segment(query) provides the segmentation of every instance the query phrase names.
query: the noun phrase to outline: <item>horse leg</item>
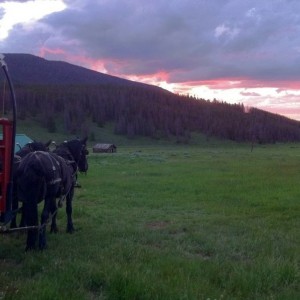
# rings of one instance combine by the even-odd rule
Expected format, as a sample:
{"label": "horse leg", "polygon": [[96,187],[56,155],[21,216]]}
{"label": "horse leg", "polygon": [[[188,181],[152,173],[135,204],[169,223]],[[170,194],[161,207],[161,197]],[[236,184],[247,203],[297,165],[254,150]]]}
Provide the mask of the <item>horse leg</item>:
{"label": "horse leg", "polygon": [[39,233],[39,249],[42,250],[46,248],[47,247],[46,234],[46,225],[49,217],[50,211],[50,206],[52,199],[49,199],[49,197],[46,197],[44,202],[44,206],[41,217],[41,227]]}
{"label": "horse leg", "polygon": [[23,205],[22,204],[21,211],[21,219],[19,225],[19,227],[25,227],[26,225],[26,220],[25,222],[26,218],[23,213],[22,214],[24,207],[23,209]]}
{"label": "horse leg", "polygon": [[[27,225],[30,226],[38,226],[38,206],[36,200],[32,201],[28,201],[28,202],[23,204],[23,212],[25,219],[26,217]],[[32,250],[36,248],[36,242],[38,235],[38,229],[36,228],[32,228],[28,230],[27,239],[27,243],[25,251]]]}
{"label": "horse leg", "polygon": [[53,233],[57,233],[58,231],[57,223],[56,222],[57,210],[56,199],[53,199],[53,201],[51,201],[50,209],[52,217],[51,227],[50,232]]}
{"label": "horse leg", "polygon": [[[13,204],[13,211],[18,211],[20,210],[21,215],[20,224],[19,222],[19,227],[25,227],[26,225],[25,218],[26,220],[25,213],[23,212],[24,208],[23,205],[19,208],[18,204],[17,206],[14,206]],[[17,212],[16,212],[11,221],[11,223],[10,227],[13,228],[17,228]]]}
{"label": "horse leg", "polygon": [[74,192],[74,186],[73,186],[68,194],[67,193],[66,200],[66,205],[67,223],[67,232],[69,233],[73,233],[75,229],[74,228],[72,218],[72,203]]}
{"label": "horse leg", "polygon": [[10,228],[17,228],[17,211],[19,207],[18,205],[18,201],[16,197],[15,199],[15,197],[13,194],[12,209],[12,210],[16,212],[14,216],[12,217],[10,225]]}
{"label": "horse leg", "polygon": [[[13,179],[12,198],[12,210],[15,212],[17,212],[19,207],[18,198],[18,190],[17,177],[17,173],[16,171],[19,165],[20,160],[15,155],[14,159],[13,172]],[[17,228],[17,213],[15,213],[12,218],[11,220],[10,227],[13,228]]]}
{"label": "horse leg", "polygon": [[[17,228],[17,213],[19,212],[19,208],[18,193],[17,187],[16,183],[13,187],[12,198],[12,211],[14,212],[11,221],[10,227],[13,228]],[[21,222],[19,225],[19,227],[24,227],[25,225],[23,210],[23,205],[22,205],[20,210],[21,212]],[[15,181],[17,180],[15,179],[14,179]]]}

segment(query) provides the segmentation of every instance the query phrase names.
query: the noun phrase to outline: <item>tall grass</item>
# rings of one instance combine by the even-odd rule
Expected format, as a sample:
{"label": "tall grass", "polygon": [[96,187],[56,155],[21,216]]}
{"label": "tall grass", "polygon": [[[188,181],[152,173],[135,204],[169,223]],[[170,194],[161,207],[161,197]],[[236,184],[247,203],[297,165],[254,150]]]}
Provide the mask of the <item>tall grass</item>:
{"label": "tall grass", "polygon": [[300,150],[299,145],[275,145],[255,148],[252,153],[247,145],[209,143],[202,146],[151,146],[120,147],[116,154],[90,154],[90,169],[87,175],[80,175],[81,189],[77,189],[74,204],[74,222],[77,230],[72,236],[65,233],[66,220],[64,211],[60,209],[58,218],[59,234],[48,234],[48,247],[47,251],[24,253],[25,235],[18,233],[0,236],[0,299],[186,299],[299,299],[299,214]]}

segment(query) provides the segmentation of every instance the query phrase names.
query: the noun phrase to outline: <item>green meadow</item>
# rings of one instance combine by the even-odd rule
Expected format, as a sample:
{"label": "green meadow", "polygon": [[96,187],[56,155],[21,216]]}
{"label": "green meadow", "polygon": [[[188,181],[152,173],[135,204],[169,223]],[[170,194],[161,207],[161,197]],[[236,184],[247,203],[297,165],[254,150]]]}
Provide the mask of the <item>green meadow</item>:
{"label": "green meadow", "polygon": [[0,299],[59,299],[125,299],[129,300],[224,299],[300,299],[299,267],[300,247],[299,201],[300,197],[300,144],[256,146],[252,151],[250,145],[221,142],[204,142],[197,145],[177,145],[173,144],[149,145],[120,145],[116,154],[90,154],[89,159],[90,168],[87,175],[81,174],[79,178],[82,188],[76,189],[73,210],[75,233],[71,235],[65,232],[66,220],[64,208],[59,210],[58,219],[59,232],[55,234],[48,233],[48,250],[24,253],[26,236],[24,232],[5,234],[0,235]]}

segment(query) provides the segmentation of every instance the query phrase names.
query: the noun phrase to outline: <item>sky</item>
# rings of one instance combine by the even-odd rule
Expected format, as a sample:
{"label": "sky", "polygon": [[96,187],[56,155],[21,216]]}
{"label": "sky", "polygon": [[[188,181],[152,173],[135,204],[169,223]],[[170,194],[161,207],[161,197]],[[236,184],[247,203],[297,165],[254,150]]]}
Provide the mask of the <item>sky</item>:
{"label": "sky", "polygon": [[215,99],[232,103],[243,103],[245,107],[255,107],[295,119],[300,121],[300,0],[294,0],[63,0],[22,0],[16,1],[0,0],[0,53],[28,53],[52,60],[60,60],[119,77],[160,86],[175,93],[194,96],[205,99]]}

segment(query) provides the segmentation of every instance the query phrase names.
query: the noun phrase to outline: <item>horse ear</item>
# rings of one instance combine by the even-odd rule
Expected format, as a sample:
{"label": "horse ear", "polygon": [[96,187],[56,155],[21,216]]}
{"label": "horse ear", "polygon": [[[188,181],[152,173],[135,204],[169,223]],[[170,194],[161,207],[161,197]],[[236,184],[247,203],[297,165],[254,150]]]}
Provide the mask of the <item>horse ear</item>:
{"label": "horse ear", "polygon": [[88,137],[86,137],[82,139],[81,142],[84,144],[86,144]]}
{"label": "horse ear", "polygon": [[30,150],[30,151],[34,151],[33,147],[32,146],[33,142],[29,142],[28,145],[28,146]]}
{"label": "horse ear", "polygon": [[49,147],[52,142],[52,140],[49,140],[46,144],[45,142],[45,147]]}

